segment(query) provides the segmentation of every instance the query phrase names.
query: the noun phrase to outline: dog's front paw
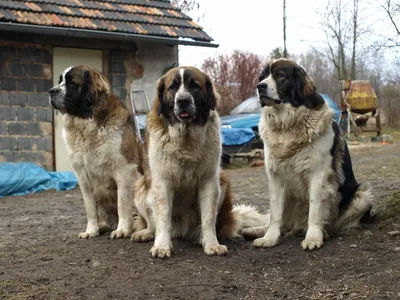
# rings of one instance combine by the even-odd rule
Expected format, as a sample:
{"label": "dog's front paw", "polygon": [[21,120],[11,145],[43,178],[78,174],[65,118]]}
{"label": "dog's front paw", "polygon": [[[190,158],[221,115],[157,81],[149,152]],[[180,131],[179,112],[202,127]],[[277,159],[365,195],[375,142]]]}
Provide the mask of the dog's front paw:
{"label": "dog's front paw", "polygon": [[268,236],[256,239],[253,243],[253,246],[259,248],[264,248],[273,247],[279,244],[279,235],[275,236]]}
{"label": "dog's front paw", "polygon": [[253,240],[257,238],[263,237],[265,235],[266,231],[267,228],[264,226],[260,226],[262,227],[258,227],[246,228],[242,230],[242,234],[244,238],[249,240]]}
{"label": "dog's front paw", "polygon": [[207,255],[214,256],[219,255],[217,256],[222,256],[227,254],[228,252],[228,250],[226,246],[225,245],[221,245],[217,244],[218,245],[205,245],[204,247],[204,251]]}
{"label": "dog's front paw", "polygon": [[310,236],[312,237],[307,237],[302,241],[301,245],[304,250],[317,250],[323,246],[323,238],[321,237],[314,237]]}
{"label": "dog's front paw", "polygon": [[134,242],[146,242],[153,241],[154,239],[154,233],[147,229],[144,229],[137,232],[133,232],[131,240]]}
{"label": "dog's front paw", "polygon": [[93,238],[99,236],[99,231],[85,231],[87,232],[83,232],[79,234],[79,238],[82,239],[88,239]]}
{"label": "dog's front paw", "polygon": [[306,238],[302,241],[301,245],[304,250],[316,250],[322,247],[323,243],[323,231],[318,227],[314,226],[310,226],[307,231]]}
{"label": "dog's front paw", "polygon": [[152,257],[157,258],[159,258],[163,259],[171,257],[172,247],[170,246],[165,245],[162,245],[158,246],[154,246],[150,249],[150,253]]}
{"label": "dog's front paw", "polygon": [[119,229],[112,231],[110,236],[112,240],[113,239],[117,239],[129,237],[131,233],[131,231],[127,229]]}

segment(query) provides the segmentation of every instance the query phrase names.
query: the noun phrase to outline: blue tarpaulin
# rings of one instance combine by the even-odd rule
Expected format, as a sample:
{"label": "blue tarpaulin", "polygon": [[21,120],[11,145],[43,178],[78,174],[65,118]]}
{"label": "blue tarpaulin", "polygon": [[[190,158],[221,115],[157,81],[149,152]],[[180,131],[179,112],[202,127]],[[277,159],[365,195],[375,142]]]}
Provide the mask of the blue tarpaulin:
{"label": "blue tarpaulin", "polygon": [[251,128],[221,128],[222,144],[225,146],[241,145],[245,144],[249,142],[255,138],[255,134]]}
{"label": "blue tarpaulin", "polygon": [[339,120],[341,114],[341,111],[338,105],[326,94],[324,94],[320,93],[321,97],[326,101],[328,105],[334,112],[334,119],[338,124]]}
{"label": "blue tarpaulin", "polygon": [[48,172],[33,163],[28,163],[23,162],[19,163],[0,163],[0,198],[7,196],[18,196],[33,193],[37,193],[45,190],[54,189],[58,191],[67,190],[75,188],[78,184],[77,179],[73,172]]}

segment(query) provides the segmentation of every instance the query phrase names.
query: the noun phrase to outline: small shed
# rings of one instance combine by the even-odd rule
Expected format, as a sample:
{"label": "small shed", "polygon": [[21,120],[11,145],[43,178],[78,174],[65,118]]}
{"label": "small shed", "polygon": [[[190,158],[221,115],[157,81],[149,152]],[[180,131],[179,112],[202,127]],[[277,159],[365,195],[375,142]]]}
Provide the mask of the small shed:
{"label": "small shed", "polygon": [[54,112],[49,104],[47,91],[57,82],[60,72],[71,65],[87,64],[104,73],[109,80],[115,94],[130,108],[130,92],[132,88],[144,90],[151,101],[154,95],[156,81],[168,67],[179,64],[178,45],[186,45],[208,47],[217,47],[210,36],[188,16],[171,4],[168,0],[7,0],[0,2],[0,161],[31,161],[49,170],[65,171],[72,170],[61,134],[62,130],[61,116]]}

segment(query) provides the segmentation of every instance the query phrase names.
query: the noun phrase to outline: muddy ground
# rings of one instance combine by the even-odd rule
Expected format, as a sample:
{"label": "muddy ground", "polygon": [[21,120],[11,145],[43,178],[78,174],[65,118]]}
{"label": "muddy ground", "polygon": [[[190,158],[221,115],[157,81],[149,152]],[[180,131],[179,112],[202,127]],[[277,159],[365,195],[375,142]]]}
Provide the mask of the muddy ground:
{"label": "muddy ground", "polygon": [[[400,299],[400,250],[400,237],[389,237],[388,231],[400,228],[396,220],[383,228],[373,225],[353,235],[334,238],[326,242],[321,251],[305,252],[300,247],[301,237],[288,237],[277,247],[265,250],[253,249],[250,241],[226,242],[230,253],[225,257],[207,257],[200,247],[189,242],[174,241],[175,252],[172,258],[165,260],[149,258],[150,243],[135,244],[128,240],[109,240],[108,234],[91,240],[78,240],[78,233],[84,230],[86,219],[80,190],[62,192],[48,192],[20,197],[9,197],[0,200],[0,299],[284,299]],[[384,201],[391,193],[400,190],[400,156],[399,145],[382,145],[373,147],[351,147],[356,174],[361,181],[370,184],[377,201]],[[228,170],[233,182],[233,190],[236,201],[250,203],[267,209],[267,185],[263,167],[259,168]]]}

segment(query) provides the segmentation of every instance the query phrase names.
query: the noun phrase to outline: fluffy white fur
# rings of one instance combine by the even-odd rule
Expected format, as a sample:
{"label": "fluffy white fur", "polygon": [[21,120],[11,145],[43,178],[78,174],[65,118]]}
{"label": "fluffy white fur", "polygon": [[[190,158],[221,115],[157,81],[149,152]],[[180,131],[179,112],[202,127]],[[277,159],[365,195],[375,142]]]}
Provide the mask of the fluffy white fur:
{"label": "fluffy white fur", "polygon": [[[356,192],[350,204],[344,212],[339,212],[339,204],[341,200],[341,195],[338,191],[339,185],[343,183],[342,160],[345,143],[341,135],[338,139],[337,149],[333,158],[330,151],[334,142],[334,133],[332,128],[333,112],[325,103],[317,109],[311,109],[303,105],[296,107],[289,103],[263,107],[259,127],[260,135],[264,143],[265,166],[268,178],[270,197],[270,217],[265,226],[247,229],[242,232],[245,236],[253,238],[258,237],[252,244],[257,247],[271,247],[278,244],[282,233],[287,234],[306,233],[301,245],[303,249],[311,250],[320,248],[330,232],[341,232],[358,226],[361,218],[370,208],[372,204],[372,197],[369,191],[360,187]],[[267,95],[270,99],[279,99],[276,82],[271,73],[262,81],[268,84]]]}
{"label": "fluffy white fur", "polygon": [[[50,102],[63,113],[63,123],[64,127],[62,133],[72,165],[77,175],[80,188],[82,192],[87,218],[87,226],[85,231],[78,236],[85,239],[92,238],[109,229],[116,229],[111,232],[111,238],[119,238],[128,237],[132,232],[134,207],[132,201],[134,189],[134,182],[139,175],[137,171],[141,153],[139,144],[133,133],[128,111],[112,93],[108,82],[100,73],[87,66],[68,67],[62,74],[60,84],[54,87],[50,96]],[[67,94],[66,75],[70,71],[75,81],[82,85],[87,84],[92,94],[92,102],[93,116],[88,118],[82,118],[69,113],[65,106]],[[74,100],[76,106],[78,102],[87,101],[79,96],[75,99],[67,99],[71,104]],[[90,82],[83,82],[82,75],[85,71],[89,73]]]}
{"label": "fluffy white fur", "polygon": [[[154,246],[150,250],[151,256],[163,258],[171,256],[172,246],[172,238],[185,238],[197,240],[202,244],[206,255],[223,255],[227,253],[227,247],[219,243],[217,235],[230,238],[239,236],[243,227],[258,226],[264,223],[265,217],[254,208],[243,206],[238,206],[232,209],[229,182],[224,174],[220,171],[221,144],[219,116],[216,111],[210,110],[208,120],[203,125],[195,125],[185,122],[179,122],[172,124],[158,112],[159,99],[156,99],[152,110],[149,114],[147,123],[148,141],[149,172],[137,182],[135,189],[135,203],[140,215],[139,220],[135,226],[138,230],[132,234],[132,241],[140,242],[152,240],[155,236]],[[162,80],[171,81],[174,76],[184,77],[185,68],[177,68],[169,72]],[[205,84],[205,75],[196,69],[190,69],[199,83]],[[177,91],[174,102],[176,105],[176,98],[187,92],[182,79],[181,85]]]}

